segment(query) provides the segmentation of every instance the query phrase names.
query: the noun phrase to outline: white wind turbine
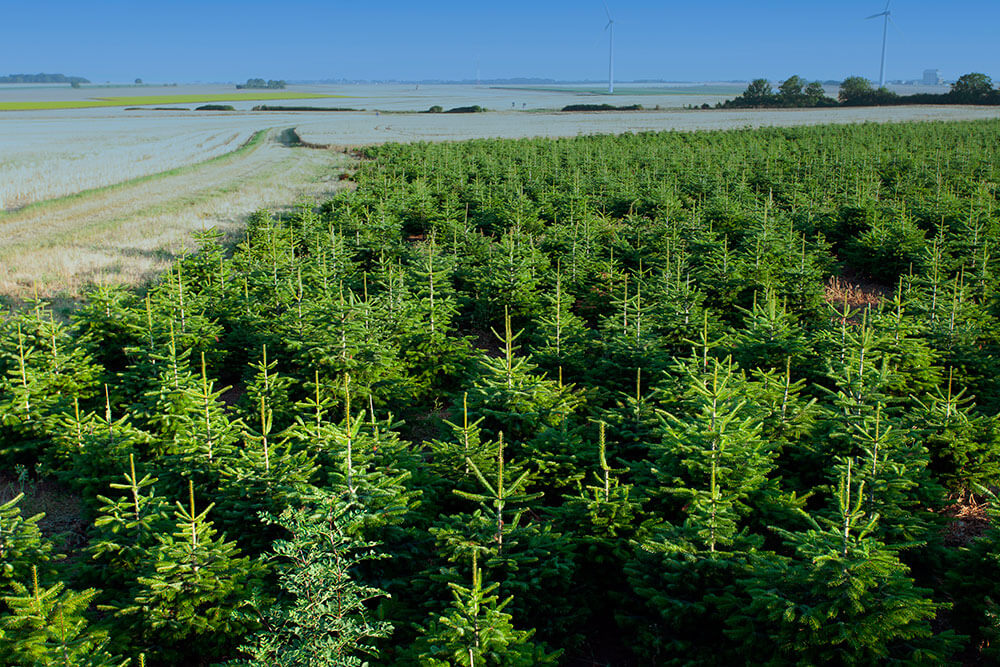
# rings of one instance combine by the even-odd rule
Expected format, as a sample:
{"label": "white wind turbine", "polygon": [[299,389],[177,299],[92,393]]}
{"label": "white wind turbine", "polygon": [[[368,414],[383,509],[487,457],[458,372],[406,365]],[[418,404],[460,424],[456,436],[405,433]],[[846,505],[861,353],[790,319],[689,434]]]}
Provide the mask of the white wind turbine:
{"label": "white wind turbine", "polygon": [[866,17],[866,20],[873,19],[880,17],[884,18],[882,47],[879,83],[880,88],[884,86],[885,82],[885,59],[886,49],[887,29],[891,14],[889,8],[889,4],[891,0],[887,0],[885,8],[882,12]]}
{"label": "white wind turbine", "polygon": [[613,95],[614,91],[613,54],[614,36],[614,22],[606,3],[603,4],[608,18],[608,22],[605,27],[605,30],[609,30],[609,70],[608,93]]}

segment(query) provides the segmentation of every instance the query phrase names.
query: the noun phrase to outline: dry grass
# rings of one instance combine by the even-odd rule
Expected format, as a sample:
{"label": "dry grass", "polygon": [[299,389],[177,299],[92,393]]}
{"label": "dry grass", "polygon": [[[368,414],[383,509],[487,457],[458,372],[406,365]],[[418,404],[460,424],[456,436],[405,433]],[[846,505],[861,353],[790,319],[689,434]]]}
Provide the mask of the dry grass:
{"label": "dry grass", "polygon": [[239,230],[248,214],[261,208],[281,209],[299,201],[323,199],[341,187],[338,169],[349,161],[342,153],[287,146],[269,140],[246,152],[177,173],[10,214],[0,218],[0,293],[17,299],[34,292],[75,296],[96,284],[140,284],[166,268],[177,254],[193,248],[191,232],[213,227],[231,235]]}
{"label": "dry grass", "polygon": [[859,308],[869,306],[877,306],[892,295],[892,290],[886,286],[852,276],[845,277],[833,276],[827,282],[825,286],[824,295],[826,302],[836,306],[846,303],[850,308]]}

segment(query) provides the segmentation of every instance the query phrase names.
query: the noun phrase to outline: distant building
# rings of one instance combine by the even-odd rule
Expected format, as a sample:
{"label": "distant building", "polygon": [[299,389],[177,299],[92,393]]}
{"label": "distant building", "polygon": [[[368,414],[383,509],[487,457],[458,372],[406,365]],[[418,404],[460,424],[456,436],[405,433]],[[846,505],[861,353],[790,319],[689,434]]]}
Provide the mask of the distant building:
{"label": "distant building", "polygon": [[923,85],[940,85],[942,81],[940,69],[926,69],[923,73],[923,77],[922,81]]}

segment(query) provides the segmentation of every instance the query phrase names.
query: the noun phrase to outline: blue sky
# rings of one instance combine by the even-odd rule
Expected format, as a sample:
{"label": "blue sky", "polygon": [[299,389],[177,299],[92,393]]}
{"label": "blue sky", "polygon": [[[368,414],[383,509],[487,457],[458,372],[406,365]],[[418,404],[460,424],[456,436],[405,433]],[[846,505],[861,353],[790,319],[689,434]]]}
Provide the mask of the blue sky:
{"label": "blue sky", "polygon": [[[601,79],[607,76],[607,40],[605,11],[600,0],[515,0],[481,3],[472,0],[435,2],[308,0],[276,2],[216,0],[157,2],[151,0],[107,1],[0,0],[0,74],[42,71],[81,75],[96,81],[231,81],[252,77],[299,79],[337,78],[370,79],[475,78],[478,61],[482,78],[529,76],[563,79]],[[881,22],[863,18],[882,10],[881,0],[664,2],[608,0],[615,19],[615,79],[717,80],[768,77],[780,80],[795,72],[809,79],[839,79],[849,75],[878,76]],[[924,68],[939,68],[947,79],[971,71],[982,71],[1000,80],[1000,2],[992,0],[953,1],[895,0],[892,7],[897,29],[890,26],[886,79],[918,78]]]}

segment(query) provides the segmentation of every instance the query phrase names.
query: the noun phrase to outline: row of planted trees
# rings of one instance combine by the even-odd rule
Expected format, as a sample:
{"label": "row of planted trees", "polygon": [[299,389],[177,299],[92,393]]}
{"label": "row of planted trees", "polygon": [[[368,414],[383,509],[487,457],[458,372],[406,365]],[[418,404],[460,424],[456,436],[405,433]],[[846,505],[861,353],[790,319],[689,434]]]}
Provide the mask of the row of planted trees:
{"label": "row of planted trees", "polygon": [[[386,146],[371,150],[355,175],[358,190],[281,219],[261,212],[231,252],[211,234],[146,292],[99,288],[64,322],[39,300],[9,315],[0,332],[0,460],[52,481],[80,498],[78,535],[56,535],[16,497],[0,508],[0,662],[15,664],[362,664],[546,664],[585,659],[626,664],[711,663],[759,658],[809,662],[955,659],[992,650],[997,590],[995,532],[957,544],[948,532],[950,501],[989,497],[1000,467],[997,427],[996,122]],[[846,266],[878,280],[862,296],[832,294],[823,281]]]}

